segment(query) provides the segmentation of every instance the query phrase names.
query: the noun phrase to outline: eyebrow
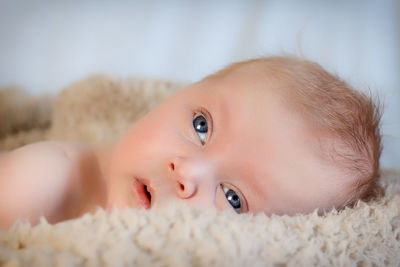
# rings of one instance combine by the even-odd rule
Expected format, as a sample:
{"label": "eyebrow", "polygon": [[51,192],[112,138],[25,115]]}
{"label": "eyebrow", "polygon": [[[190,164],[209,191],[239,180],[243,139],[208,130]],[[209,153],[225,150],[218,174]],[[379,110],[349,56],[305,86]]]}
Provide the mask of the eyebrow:
{"label": "eyebrow", "polygon": [[[218,100],[214,102],[214,106],[213,113],[210,109],[209,111],[212,117],[213,123],[212,134],[214,138],[221,135],[221,132],[229,131],[230,127],[231,118],[232,118],[227,99],[221,96]],[[249,200],[253,199],[248,197],[250,195],[254,195],[254,192],[259,191],[254,189],[259,187],[253,183],[250,183],[246,177],[248,176],[243,174],[241,170],[240,175],[236,177],[240,180],[240,184],[235,184],[235,187],[239,189],[241,194],[245,199],[247,206],[247,212],[251,212],[252,203],[255,200],[251,201]],[[249,189],[246,195],[243,189],[243,185],[245,185],[244,187]],[[219,129],[216,135],[215,133],[215,129]],[[216,112],[216,110],[219,115],[215,116]],[[219,125],[216,128],[215,125]]]}
{"label": "eyebrow", "polygon": [[[252,174],[254,170],[250,169],[250,174],[248,170],[241,170],[240,173],[239,177],[241,182],[241,187],[240,189],[245,198],[246,198],[248,211],[249,212],[253,211],[253,207],[256,206],[256,200],[260,198],[259,195],[257,188],[261,188],[258,184],[253,181],[258,179]],[[246,192],[242,191],[246,189]],[[243,167],[240,168],[243,169]]]}
{"label": "eyebrow", "polygon": [[[247,204],[248,212],[259,212],[262,208],[261,204],[267,202],[265,198],[266,194],[264,187],[264,183],[267,179],[264,177],[257,178],[260,174],[255,173],[255,168],[252,167],[251,164],[242,165],[242,162],[240,162],[237,167],[240,166],[240,170],[237,177],[240,182],[234,185],[241,191],[241,194],[245,197]],[[221,131],[229,131],[232,117],[229,107],[229,102],[227,98],[221,97],[218,101],[216,110],[221,114],[225,114],[222,116],[220,115],[217,120],[213,120],[216,125],[216,121],[219,125],[218,129]],[[221,121],[224,124],[221,127]],[[254,207],[257,210],[253,210]],[[243,191],[246,190],[246,193]]]}

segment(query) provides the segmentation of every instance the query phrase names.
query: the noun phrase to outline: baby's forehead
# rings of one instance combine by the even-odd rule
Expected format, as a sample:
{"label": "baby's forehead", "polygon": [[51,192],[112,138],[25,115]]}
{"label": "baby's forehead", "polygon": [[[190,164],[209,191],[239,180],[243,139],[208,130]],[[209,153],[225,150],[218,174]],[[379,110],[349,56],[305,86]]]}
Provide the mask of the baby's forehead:
{"label": "baby's forehead", "polygon": [[[229,93],[234,93],[236,92],[253,97],[258,97],[256,98],[262,101],[267,95],[261,97],[260,93],[268,94],[268,97],[273,98],[278,97],[280,92],[285,88],[286,91],[289,87],[287,81],[278,75],[274,75],[272,72],[266,71],[265,67],[255,63],[253,64],[249,64],[236,66],[233,68],[224,69],[221,73],[217,73],[209,76],[199,82],[198,84],[214,92],[226,91]],[[229,98],[230,94],[223,95]]]}
{"label": "baby's forehead", "polygon": [[284,86],[279,81],[258,75],[254,75],[254,72],[246,72],[235,71],[220,77],[215,77],[211,80],[202,81],[199,91],[206,90],[206,99],[211,99],[217,103],[221,104],[224,108],[218,109],[219,113],[228,113],[226,114],[216,114],[223,116],[225,120],[236,122],[237,131],[241,133],[250,132],[247,140],[243,134],[241,144],[250,142],[257,136],[260,142],[269,137],[268,133],[272,132],[271,128],[275,128],[275,131],[286,131],[289,129],[308,136],[311,132],[307,127],[305,120],[300,116],[290,109],[286,99],[278,92],[280,86]]}

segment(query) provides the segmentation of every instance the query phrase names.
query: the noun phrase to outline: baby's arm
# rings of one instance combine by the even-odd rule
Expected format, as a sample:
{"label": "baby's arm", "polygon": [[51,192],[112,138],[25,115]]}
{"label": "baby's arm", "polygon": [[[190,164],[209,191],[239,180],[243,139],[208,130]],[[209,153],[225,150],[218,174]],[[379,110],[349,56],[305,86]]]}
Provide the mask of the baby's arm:
{"label": "baby's arm", "polygon": [[66,152],[62,145],[56,142],[39,142],[15,150],[5,155],[0,161],[0,228],[4,228],[8,229],[16,219],[28,219],[33,224],[37,223],[41,215],[45,216],[50,222],[60,220],[63,215],[59,212],[66,209],[71,199],[70,192],[78,192],[72,189],[77,187],[77,180],[72,178],[76,176],[75,163]]}

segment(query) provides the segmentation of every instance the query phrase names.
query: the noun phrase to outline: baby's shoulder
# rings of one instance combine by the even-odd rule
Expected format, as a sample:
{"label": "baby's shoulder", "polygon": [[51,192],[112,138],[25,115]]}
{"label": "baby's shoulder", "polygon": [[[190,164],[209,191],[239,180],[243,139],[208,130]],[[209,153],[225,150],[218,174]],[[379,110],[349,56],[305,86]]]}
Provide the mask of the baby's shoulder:
{"label": "baby's shoulder", "polygon": [[[0,225],[8,227],[13,222],[17,219],[27,219],[34,223],[36,223],[40,216],[44,216],[50,221],[57,221],[61,219],[65,216],[73,216],[67,211],[72,210],[79,198],[79,190],[82,162],[86,160],[91,150],[90,146],[82,144],[65,143],[49,141],[45,141],[27,145],[10,152],[6,154],[0,163],[0,193],[1,197],[0,208]],[[58,211],[66,211],[62,214]]]}
{"label": "baby's shoulder", "polygon": [[40,142],[29,144],[7,153],[2,157],[2,161],[0,163],[0,182],[6,180],[9,174],[14,180],[23,179],[33,179],[33,176],[39,176],[35,179],[45,179],[47,175],[52,177],[52,179],[56,179],[56,174],[60,174],[64,172],[73,172],[73,167],[77,167],[85,156],[85,155],[90,153],[91,149],[89,145],[52,141],[44,141]]}

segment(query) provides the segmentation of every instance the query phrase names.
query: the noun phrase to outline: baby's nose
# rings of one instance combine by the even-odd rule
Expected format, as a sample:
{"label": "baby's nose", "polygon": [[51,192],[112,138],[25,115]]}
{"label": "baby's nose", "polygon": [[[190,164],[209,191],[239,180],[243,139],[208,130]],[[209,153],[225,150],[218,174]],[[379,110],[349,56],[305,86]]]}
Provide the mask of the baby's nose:
{"label": "baby's nose", "polygon": [[184,199],[193,197],[196,193],[198,189],[200,182],[203,182],[203,177],[205,176],[203,164],[200,161],[196,160],[179,157],[175,157],[170,160],[169,165],[169,169],[172,178],[175,183],[176,192],[179,197]]}

